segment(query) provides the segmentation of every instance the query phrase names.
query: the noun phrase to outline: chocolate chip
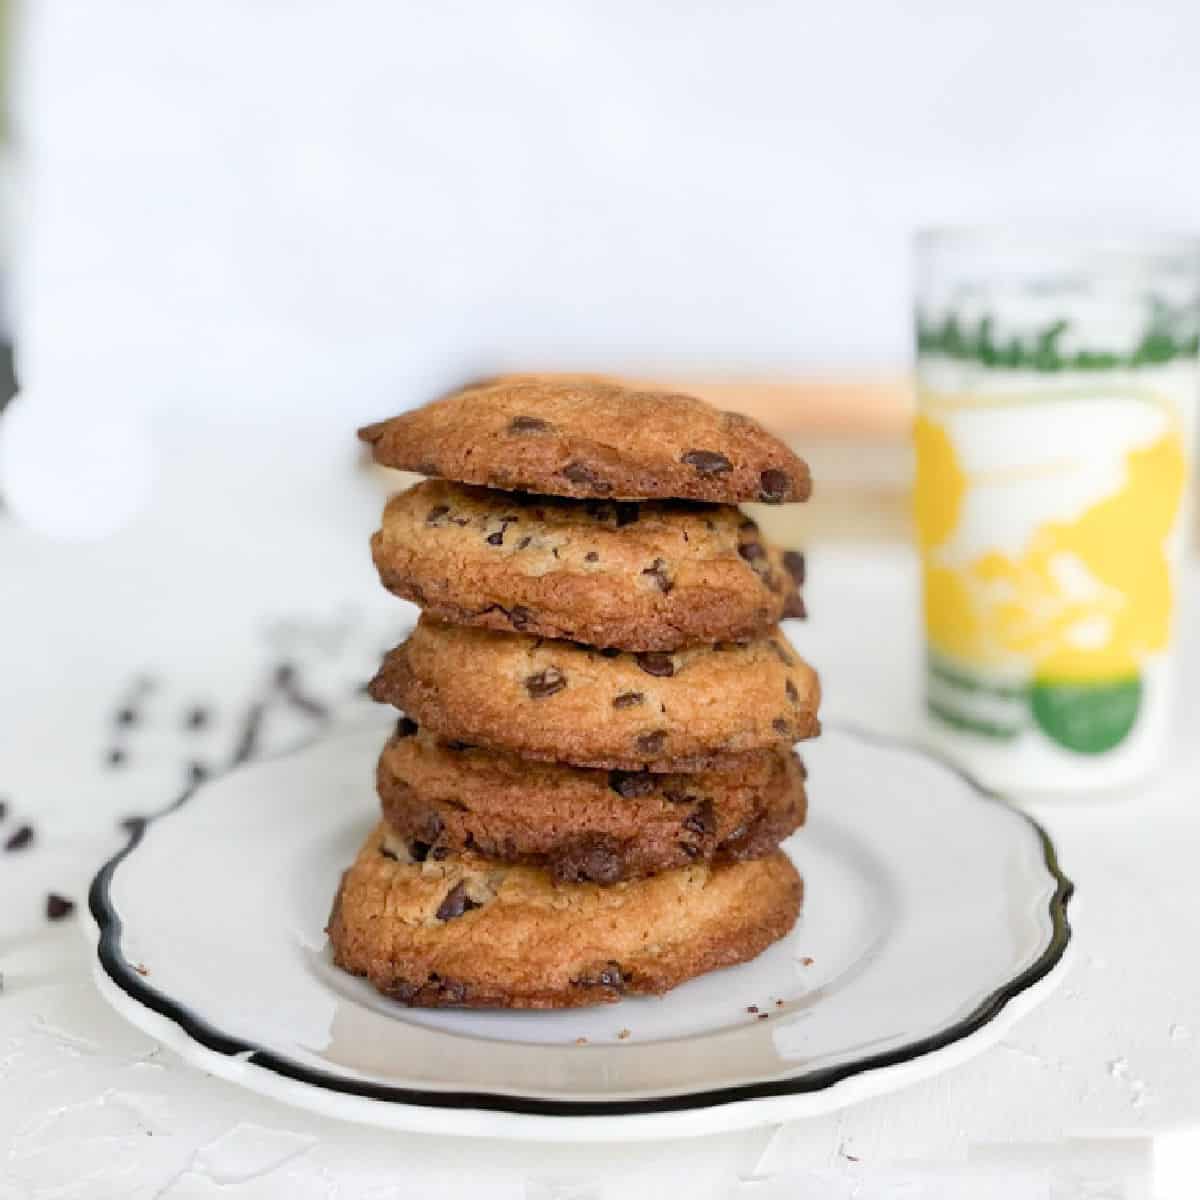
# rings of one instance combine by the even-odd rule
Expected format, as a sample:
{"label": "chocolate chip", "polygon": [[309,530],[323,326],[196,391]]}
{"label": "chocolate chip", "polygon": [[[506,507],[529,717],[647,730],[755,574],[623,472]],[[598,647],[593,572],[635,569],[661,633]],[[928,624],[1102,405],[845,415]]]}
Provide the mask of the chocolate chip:
{"label": "chocolate chip", "polygon": [[431,847],[429,843],[417,840],[414,840],[409,843],[408,847],[411,858],[418,863],[422,863],[428,858]]}
{"label": "chocolate chip", "polygon": [[439,1003],[443,1005],[461,1005],[466,1001],[468,992],[466,984],[455,980],[441,979],[435,974],[431,973],[430,980],[437,985],[437,992]]}
{"label": "chocolate chip", "polygon": [[618,843],[613,839],[604,836],[592,835],[578,838],[566,845],[555,857],[552,864],[552,873],[558,881],[568,883],[592,882],[603,884],[616,883],[623,875],[624,865]]}
{"label": "chocolate chip", "polygon": [[785,691],[789,700],[794,704],[799,703],[799,695],[794,683],[790,679],[785,682]]}
{"label": "chocolate chip", "polygon": [[455,739],[444,741],[443,745],[446,749],[458,752],[467,751],[473,749],[474,745],[468,742]]}
{"label": "chocolate chip", "polygon": [[652,755],[660,752],[665,744],[668,732],[664,730],[659,730],[642,734],[636,738],[635,743],[638,750],[643,753]]}
{"label": "chocolate chip", "polygon": [[795,581],[797,585],[801,585],[805,582],[806,570],[806,563],[804,554],[794,550],[785,550],[782,556],[784,565]]}
{"label": "chocolate chip", "polygon": [[71,900],[56,893],[48,893],[46,900],[46,917],[52,921],[58,921],[70,915],[75,910],[75,903]]}
{"label": "chocolate chip", "polygon": [[614,698],[613,703],[613,707],[617,709],[624,709],[637,706],[644,702],[644,694],[635,692],[627,692],[621,694]]}
{"label": "chocolate chip", "polygon": [[761,543],[757,542],[746,542],[738,546],[738,553],[746,562],[752,562],[764,558],[766,553],[765,549]]}
{"label": "chocolate chip", "polygon": [[655,791],[655,782],[650,772],[633,772],[614,770],[609,773],[609,788],[624,798],[631,799],[645,796]]}
{"label": "chocolate chip", "polygon": [[594,563],[599,560],[599,556],[597,552],[592,551],[587,553],[585,556],[585,562]]}
{"label": "chocolate chip", "polygon": [[616,526],[620,528],[636,522],[640,517],[639,506],[636,502],[617,502],[615,506]]}
{"label": "chocolate chip", "polygon": [[397,721],[395,726],[394,735],[397,739],[404,739],[415,735],[419,729],[417,722],[407,716],[401,716]]}
{"label": "chocolate chip", "polygon": [[780,734],[786,736],[791,735],[791,726],[789,722],[786,718],[781,717],[773,720],[772,725],[773,729]]}
{"label": "chocolate chip", "polygon": [[505,529],[501,529],[487,536],[486,541],[488,545],[499,546],[503,544]]}
{"label": "chocolate chip", "polygon": [[790,666],[794,665],[794,661],[785,649],[776,641],[770,640],[768,644],[772,651],[781,662],[785,665]]}
{"label": "chocolate chip", "polygon": [[429,857],[435,861],[441,861],[447,858],[450,853],[449,847],[443,846],[434,846],[429,853]]}
{"label": "chocolate chip", "polygon": [[608,495],[612,490],[612,484],[602,479],[590,468],[584,464],[574,461],[565,466],[561,473],[570,482],[591,488],[593,492],[599,495]]}
{"label": "chocolate chip", "polygon": [[449,506],[445,505],[437,505],[428,512],[425,523],[428,525],[434,525],[439,523],[449,512]]}
{"label": "chocolate chip", "polygon": [[716,451],[697,449],[692,449],[683,454],[680,461],[687,465],[692,466],[700,475],[712,475],[724,473],[732,470],[732,464],[726,456]]}
{"label": "chocolate chip", "polygon": [[522,550],[528,547],[532,540],[532,536],[526,535],[521,538],[517,545],[517,550]]}
{"label": "chocolate chip", "polygon": [[564,689],[567,685],[566,677],[561,671],[554,667],[548,667],[542,671],[527,677],[524,682],[526,690],[532,699],[540,699],[549,697]]}
{"label": "chocolate chip", "polygon": [[106,757],[107,766],[115,767],[120,766],[124,764],[126,760],[126,753],[121,747],[114,747],[108,753]]}
{"label": "chocolate chip", "polygon": [[446,921],[460,917],[470,910],[481,907],[480,903],[473,900],[467,894],[465,882],[460,881],[448,892],[435,914],[438,920]]}
{"label": "chocolate chip", "polygon": [[784,618],[805,619],[807,615],[806,603],[798,593],[794,592],[789,594],[785,601],[784,609],[782,614]]}
{"label": "chocolate chip", "polygon": [[582,976],[572,981],[575,985],[585,987],[605,987],[623,990],[625,981],[619,964],[611,961],[594,973]]}
{"label": "chocolate chip", "polygon": [[209,713],[204,707],[196,706],[189,709],[185,717],[185,727],[191,730],[198,730],[204,728],[209,722]]}
{"label": "chocolate chip", "polygon": [[710,798],[705,798],[696,807],[683,821],[684,828],[704,838],[716,831],[716,819],[712,802]]}
{"label": "chocolate chip", "polygon": [[467,986],[459,981],[441,978],[438,974],[431,972],[428,976],[428,981],[419,985],[406,981],[399,981],[390,987],[383,989],[385,994],[403,1003],[418,1006],[428,1006],[441,1007],[461,1005],[466,1002],[469,994]]}
{"label": "chocolate chip", "polygon": [[760,476],[760,500],[766,503],[779,503],[786,499],[791,493],[791,479],[787,473],[778,469],[769,469],[762,472]]}
{"label": "chocolate chip", "polygon": [[533,620],[534,615],[531,610],[523,606],[517,605],[508,610],[508,618],[514,629],[519,630],[525,630]]}
{"label": "chocolate chip", "polygon": [[[622,652],[618,647],[603,647],[596,650],[601,657],[610,659],[619,657]],[[582,647],[587,649],[588,647]]]}
{"label": "chocolate chip", "polygon": [[665,594],[669,594],[673,587],[673,583],[665,568],[664,560],[656,558],[653,564],[640,573],[645,576],[649,576],[660,591]]}
{"label": "chocolate chip", "polygon": [[5,851],[18,851],[26,848],[34,841],[34,831],[31,825],[26,824],[21,826],[9,836],[4,845]]}
{"label": "chocolate chip", "polygon": [[675,663],[669,654],[664,652],[642,652],[635,655],[638,666],[646,673],[657,677],[672,677],[675,672]]}
{"label": "chocolate chip", "polygon": [[509,422],[508,431],[516,434],[549,432],[553,431],[553,426],[545,420],[530,416],[520,415],[515,417]]}
{"label": "chocolate chip", "polygon": [[385,858],[392,861],[398,861],[398,857],[395,853],[385,846],[381,845],[379,848],[380,855]]}

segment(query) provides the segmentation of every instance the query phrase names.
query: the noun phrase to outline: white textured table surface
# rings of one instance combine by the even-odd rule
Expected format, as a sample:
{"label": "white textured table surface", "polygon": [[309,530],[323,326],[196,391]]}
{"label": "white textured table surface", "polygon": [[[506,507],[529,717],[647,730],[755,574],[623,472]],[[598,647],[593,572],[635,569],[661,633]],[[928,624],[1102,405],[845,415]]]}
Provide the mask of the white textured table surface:
{"label": "white textured table surface", "polygon": [[[536,1146],[385,1134],[293,1111],[193,1070],[115,1017],[91,986],[89,956],[73,919],[49,923],[43,909],[50,890],[82,900],[93,869],[119,844],[118,819],[160,808],[182,785],[192,763],[217,770],[233,755],[249,712],[261,703],[260,745],[280,745],[363,711],[357,688],[407,612],[376,585],[363,545],[380,501],[377,480],[349,471],[304,487],[225,447],[219,488],[191,454],[176,456],[150,510],[130,530],[99,546],[54,545],[0,520],[3,619],[0,623],[0,795],[7,805],[0,841],[29,822],[33,844],[0,858],[0,1197],[403,1196],[428,1194],[551,1197],[627,1196],[670,1178],[694,1197],[799,1195],[797,1173],[823,1196],[927,1195],[1068,1196],[1092,1178],[1125,1181],[1107,1195],[1147,1195],[1152,1146],[1175,1153],[1187,1131],[1200,1129],[1200,918],[1194,868],[1200,840],[1200,762],[1193,727],[1200,697],[1200,647],[1187,627],[1177,760],[1155,785],[1126,801],[1038,808],[1079,891],[1070,912],[1076,935],[1071,972],[1054,995],[997,1047],[942,1077],[825,1118],[697,1141],[610,1147]],[[795,639],[823,673],[827,714],[904,732],[915,711],[916,575],[907,553],[883,548],[876,552],[827,551],[810,555],[810,622]],[[293,663],[306,694],[330,708],[328,720],[303,710],[272,682],[279,662]],[[189,729],[186,714],[200,704],[209,718],[202,729]],[[137,723],[122,728],[116,714],[132,700]]]}

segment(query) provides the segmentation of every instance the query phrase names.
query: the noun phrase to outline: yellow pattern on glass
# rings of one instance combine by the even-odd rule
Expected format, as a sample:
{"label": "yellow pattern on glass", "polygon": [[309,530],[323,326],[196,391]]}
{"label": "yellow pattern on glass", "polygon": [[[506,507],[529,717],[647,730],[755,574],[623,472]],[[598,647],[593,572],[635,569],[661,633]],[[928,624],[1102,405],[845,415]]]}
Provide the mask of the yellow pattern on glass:
{"label": "yellow pattern on glass", "polygon": [[1136,675],[1146,654],[1167,648],[1172,610],[1172,586],[1166,544],[1181,504],[1185,484],[1186,450],[1177,422],[1152,443],[1126,453],[1123,485],[1070,521],[1050,521],[1040,526],[1024,552],[1016,559],[993,550],[963,565],[943,562],[937,550],[953,536],[970,480],[959,464],[947,431],[927,416],[921,416],[915,432],[917,456],[916,521],[924,556],[925,616],[929,639],[938,650],[967,664],[1031,671],[1038,680],[1081,682],[1111,680]]}
{"label": "yellow pattern on glass", "polygon": [[952,442],[942,426],[924,416],[918,416],[915,423],[914,438],[916,455],[915,512],[918,535],[923,549],[927,551],[943,543],[957,526],[968,481],[958,463]]}

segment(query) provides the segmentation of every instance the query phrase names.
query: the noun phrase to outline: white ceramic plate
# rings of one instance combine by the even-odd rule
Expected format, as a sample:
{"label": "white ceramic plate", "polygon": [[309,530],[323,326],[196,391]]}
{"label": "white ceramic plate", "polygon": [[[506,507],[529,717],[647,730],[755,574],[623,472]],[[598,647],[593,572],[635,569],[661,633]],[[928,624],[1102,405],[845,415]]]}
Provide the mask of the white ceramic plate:
{"label": "white ceramic plate", "polygon": [[534,1013],[408,1010],[331,966],[323,929],[338,877],[377,816],[372,773],[384,727],[373,726],[274,760],[248,765],[196,790],[146,827],[96,877],[88,901],[98,934],[97,976],[102,992],[124,1016],[206,1070],[292,1104],[386,1127],[472,1135],[598,1139],[699,1134],[821,1112],[935,1073],[991,1044],[1052,985],[1070,937],[1065,911],[1071,888],[1044,833],[1032,821],[919,751],[835,728],[803,750],[811,774],[809,825],[786,844],[806,879],[805,911],[794,933],[753,962],[688,983],[662,999],[633,998],[592,1010]]}

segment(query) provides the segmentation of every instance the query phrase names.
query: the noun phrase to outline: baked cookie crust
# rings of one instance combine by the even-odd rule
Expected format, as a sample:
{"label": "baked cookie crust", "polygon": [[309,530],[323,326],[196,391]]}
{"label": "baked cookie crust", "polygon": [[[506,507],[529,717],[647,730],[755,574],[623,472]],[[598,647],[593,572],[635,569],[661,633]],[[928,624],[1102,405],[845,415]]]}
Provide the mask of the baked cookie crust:
{"label": "baked cookie crust", "polygon": [[421,862],[404,861],[404,842],[390,840],[382,824],[371,833],[338,888],[327,930],[337,966],[365,978],[381,992],[411,1006],[538,1009],[571,1008],[615,1001],[627,994],[661,994],[695,976],[752,959],[791,929],[801,908],[802,883],[792,863],[782,851],[758,860],[713,866],[702,862],[637,881],[607,885],[558,883],[544,869],[505,865],[471,854]]}

